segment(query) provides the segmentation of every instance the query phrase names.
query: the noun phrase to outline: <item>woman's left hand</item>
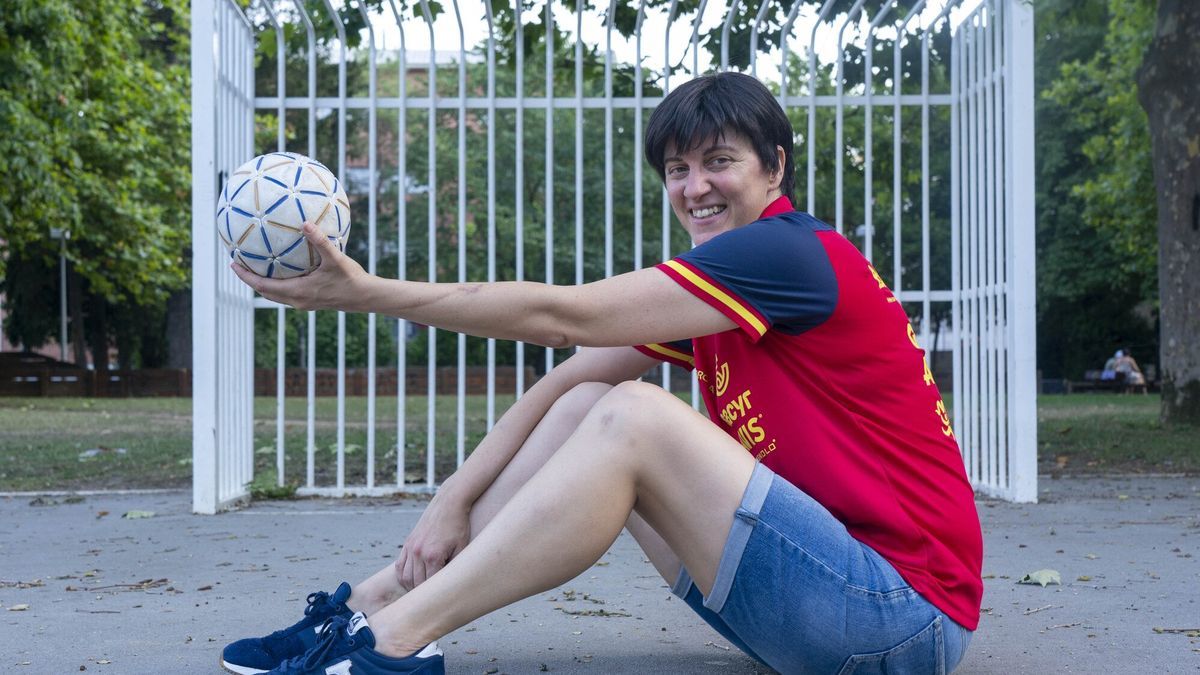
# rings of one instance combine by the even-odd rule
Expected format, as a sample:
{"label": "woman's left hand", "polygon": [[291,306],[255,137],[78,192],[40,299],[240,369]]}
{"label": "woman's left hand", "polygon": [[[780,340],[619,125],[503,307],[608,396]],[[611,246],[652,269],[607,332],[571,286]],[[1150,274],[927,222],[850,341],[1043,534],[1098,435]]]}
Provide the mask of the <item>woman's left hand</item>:
{"label": "woman's left hand", "polygon": [[306,275],[289,279],[270,279],[256,275],[239,262],[234,262],[229,266],[241,280],[264,297],[300,310],[337,309],[345,311],[360,311],[364,309],[363,304],[366,283],[370,276],[358,263],[338,250],[328,238],[311,223],[304,223],[303,232],[311,247],[319,254],[320,260],[318,266]]}

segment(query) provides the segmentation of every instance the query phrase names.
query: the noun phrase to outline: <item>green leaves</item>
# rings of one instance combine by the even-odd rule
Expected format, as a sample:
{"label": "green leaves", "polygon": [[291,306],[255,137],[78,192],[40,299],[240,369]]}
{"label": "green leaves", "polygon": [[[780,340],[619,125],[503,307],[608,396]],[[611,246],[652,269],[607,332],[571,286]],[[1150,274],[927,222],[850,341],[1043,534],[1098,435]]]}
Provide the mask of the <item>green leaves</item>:
{"label": "green leaves", "polygon": [[[58,243],[48,237],[51,227],[73,232],[66,254],[90,293],[107,303],[162,304],[170,291],[186,285],[188,268],[181,263],[190,235],[190,181],[186,3],[181,0],[139,3],[99,0],[83,5],[65,0],[10,0],[0,18],[0,174],[0,237],[8,247],[0,268],[6,290],[15,290],[7,268],[17,260],[42,261],[45,265],[22,265],[23,272],[47,275],[46,283],[57,284]],[[34,347],[47,337],[36,332],[22,334],[22,343]],[[13,306],[13,313],[43,313],[44,306]]]}
{"label": "green leaves", "polygon": [[1035,58],[1039,91],[1037,106],[1039,367],[1049,376],[1078,378],[1085,369],[1096,368],[1118,347],[1132,347],[1142,354],[1158,353],[1153,318],[1157,296],[1157,251],[1156,210],[1147,119],[1137,102],[1134,76],[1153,30],[1153,4],[1144,0],[1120,0],[1116,2],[1049,0],[1036,4],[1038,37]]}

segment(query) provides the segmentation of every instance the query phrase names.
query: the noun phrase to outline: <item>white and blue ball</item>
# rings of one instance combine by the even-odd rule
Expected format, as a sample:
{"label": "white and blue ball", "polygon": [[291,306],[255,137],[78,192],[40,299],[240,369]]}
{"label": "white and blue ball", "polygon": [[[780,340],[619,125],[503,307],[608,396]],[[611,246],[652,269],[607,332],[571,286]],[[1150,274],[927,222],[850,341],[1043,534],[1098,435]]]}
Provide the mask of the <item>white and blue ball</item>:
{"label": "white and blue ball", "polygon": [[255,157],[235,170],[223,187],[217,209],[217,230],[231,257],[258,275],[271,278],[289,278],[305,274],[320,264],[320,253],[310,247],[302,232],[303,223],[312,222],[340,251],[344,251],[350,228],[350,208],[344,186],[330,170],[315,160],[296,153],[274,152]]}

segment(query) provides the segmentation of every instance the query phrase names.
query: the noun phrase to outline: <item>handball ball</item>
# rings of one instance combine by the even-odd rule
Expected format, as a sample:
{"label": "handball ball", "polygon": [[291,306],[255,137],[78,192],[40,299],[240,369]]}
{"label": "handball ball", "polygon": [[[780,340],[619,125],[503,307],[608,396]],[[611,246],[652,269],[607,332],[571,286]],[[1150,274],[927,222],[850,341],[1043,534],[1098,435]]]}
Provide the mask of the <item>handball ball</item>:
{"label": "handball ball", "polygon": [[271,278],[289,278],[305,274],[320,264],[320,254],[310,247],[302,232],[303,223],[312,222],[340,251],[344,251],[350,227],[350,210],[344,186],[330,170],[314,159],[295,153],[276,152],[258,156],[239,167],[224,185],[217,209],[217,231],[231,257],[258,275]]}

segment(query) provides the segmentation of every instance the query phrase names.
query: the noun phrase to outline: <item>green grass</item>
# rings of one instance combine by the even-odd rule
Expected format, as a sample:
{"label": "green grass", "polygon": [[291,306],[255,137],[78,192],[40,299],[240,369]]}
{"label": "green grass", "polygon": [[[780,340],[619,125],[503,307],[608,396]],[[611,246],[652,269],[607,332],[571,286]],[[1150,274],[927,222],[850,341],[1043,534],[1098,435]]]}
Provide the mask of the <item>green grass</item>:
{"label": "green grass", "polygon": [[[149,399],[0,398],[0,490],[59,490],[188,487],[191,480],[191,400],[175,398]],[[336,436],[337,402],[332,398],[319,398],[315,405],[314,481],[317,486],[335,485],[337,472]],[[366,484],[367,402],[365,396],[346,399],[346,485]],[[376,402],[375,475],[377,484],[394,483],[396,472],[396,397],[379,397]],[[285,480],[296,484],[306,482],[306,405],[303,399],[287,399],[285,410]],[[408,481],[425,481],[426,396],[408,396],[406,408],[406,472]],[[435,473],[439,482],[456,467],[456,404],[453,396],[436,398]],[[276,458],[276,401],[272,396],[255,399],[254,447],[256,471],[274,469]],[[468,453],[486,432],[486,398],[472,395],[465,400],[465,449]],[[497,417],[512,404],[513,396],[497,397]],[[102,450],[96,457],[82,458],[80,454],[97,447]]]}
{"label": "green grass", "polygon": [[1042,472],[1066,474],[1136,472],[1200,473],[1200,428],[1183,425],[1165,427],[1159,419],[1161,401],[1158,395],[1099,394],[1045,395],[1039,398],[1039,467]]}
{"label": "green grass", "polygon": [[[0,491],[188,487],[191,479],[191,399],[0,398]],[[1200,473],[1200,429],[1193,427],[1163,427],[1158,420],[1158,396],[1099,394],[1040,397],[1039,401],[1039,468],[1044,472],[1068,474],[1139,471]],[[315,482],[319,487],[336,483],[336,398],[321,398],[316,401]],[[366,399],[361,397],[346,399],[346,484],[366,483]],[[285,479],[291,483],[304,483],[306,466],[305,400],[298,398],[285,401]],[[377,398],[375,475],[377,484],[388,485],[395,480],[396,398]],[[409,482],[424,482],[426,439],[426,398],[412,395],[407,400],[406,468]],[[456,464],[455,398],[437,398],[435,477],[440,481],[453,471]],[[256,472],[272,470],[275,464],[275,398],[256,398],[254,439]],[[486,399],[480,395],[466,398],[465,449],[468,453],[483,436],[486,425]],[[80,454],[91,448],[107,448],[94,458],[81,459]],[[497,400],[497,416],[508,408],[512,396]]]}

